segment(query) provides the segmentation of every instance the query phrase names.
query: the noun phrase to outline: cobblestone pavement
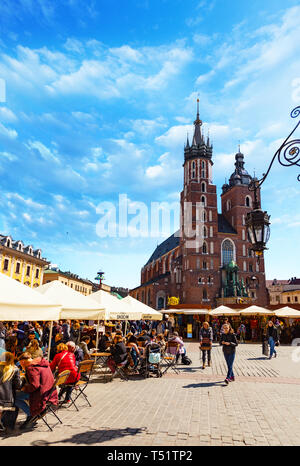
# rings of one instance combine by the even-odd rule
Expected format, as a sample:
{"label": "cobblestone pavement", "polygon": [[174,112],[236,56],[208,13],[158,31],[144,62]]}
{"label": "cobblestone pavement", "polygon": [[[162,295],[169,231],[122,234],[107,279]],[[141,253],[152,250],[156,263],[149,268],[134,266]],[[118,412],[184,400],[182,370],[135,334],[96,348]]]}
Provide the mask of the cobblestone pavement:
{"label": "cobblestone pavement", "polygon": [[[74,446],[124,446],[145,446],[240,445],[300,445],[300,362],[293,361],[292,356],[298,350],[294,347],[282,346],[278,348],[278,357],[270,360],[261,355],[261,344],[242,344],[238,346],[235,364],[236,381],[227,386],[223,383],[226,373],[226,369],[221,348],[215,344],[212,351],[212,367],[202,370],[197,343],[187,343],[186,348],[193,362],[191,366],[179,365],[179,374],[170,371],[161,378],[137,379],[126,382],[118,379],[105,383],[101,382],[95,377],[86,389],[92,407],[88,407],[83,400],[78,402],[79,412],[73,407],[59,409],[59,415],[63,421],[63,425],[57,425],[51,433],[41,420],[35,430],[20,433],[17,429],[15,434],[0,438],[0,445],[21,446],[33,445]],[[56,419],[52,416],[47,416],[51,425]]]}

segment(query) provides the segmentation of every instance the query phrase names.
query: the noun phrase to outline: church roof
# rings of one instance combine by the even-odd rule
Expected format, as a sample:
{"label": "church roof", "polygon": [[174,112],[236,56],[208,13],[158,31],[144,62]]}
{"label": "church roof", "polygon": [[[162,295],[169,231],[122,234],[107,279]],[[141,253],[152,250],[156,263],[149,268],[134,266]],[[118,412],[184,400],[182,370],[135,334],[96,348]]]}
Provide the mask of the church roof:
{"label": "church roof", "polygon": [[179,246],[180,238],[178,234],[178,232],[176,232],[157,246],[155,250],[147,262],[146,265],[152,262],[153,261],[155,261],[162,256],[178,246]]}
{"label": "church roof", "polygon": [[227,220],[223,214],[218,214],[218,232],[221,233],[237,234],[237,232],[231,225]]}
{"label": "church roof", "polygon": [[244,167],[245,162],[244,161],[244,154],[242,154],[239,149],[239,151],[235,156],[235,170],[231,175],[229,180],[229,184],[225,183],[222,187],[222,189],[223,193],[227,191],[232,187],[238,185],[249,185],[252,179],[252,178]]}

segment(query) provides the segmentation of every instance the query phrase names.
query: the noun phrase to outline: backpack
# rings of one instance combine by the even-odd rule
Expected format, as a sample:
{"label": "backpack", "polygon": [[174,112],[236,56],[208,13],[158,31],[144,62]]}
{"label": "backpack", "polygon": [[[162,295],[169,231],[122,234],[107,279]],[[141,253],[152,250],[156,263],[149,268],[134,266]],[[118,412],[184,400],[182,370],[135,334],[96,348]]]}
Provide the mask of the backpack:
{"label": "backpack", "polygon": [[182,363],[185,365],[190,365],[192,362],[192,360],[188,357],[185,355],[183,355],[182,358]]}

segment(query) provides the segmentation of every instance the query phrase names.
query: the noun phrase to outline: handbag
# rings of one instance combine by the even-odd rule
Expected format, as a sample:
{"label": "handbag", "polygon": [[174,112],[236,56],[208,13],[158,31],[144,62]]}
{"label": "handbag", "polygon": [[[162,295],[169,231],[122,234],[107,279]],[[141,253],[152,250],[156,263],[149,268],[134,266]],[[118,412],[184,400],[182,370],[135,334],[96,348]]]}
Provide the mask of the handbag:
{"label": "handbag", "polygon": [[200,348],[202,351],[209,350],[212,348],[212,344],[210,339],[207,337],[203,337],[202,342],[201,340]]}

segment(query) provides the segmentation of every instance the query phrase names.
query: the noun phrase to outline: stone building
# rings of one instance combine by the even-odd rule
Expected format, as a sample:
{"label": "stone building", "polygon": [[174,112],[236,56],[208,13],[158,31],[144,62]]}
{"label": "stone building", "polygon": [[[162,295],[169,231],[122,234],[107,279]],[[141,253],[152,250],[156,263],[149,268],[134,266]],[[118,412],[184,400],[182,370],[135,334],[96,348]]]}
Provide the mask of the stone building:
{"label": "stone building", "polygon": [[44,269],[49,263],[46,259],[42,258],[42,252],[40,249],[36,249],[31,245],[25,246],[21,240],[15,240],[10,236],[0,235],[0,256],[1,272],[22,283],[32,288],[37,287],[43,283],[43,277]]}
{"label": "stone building", "polygon": [[[259,264],[252,251],[245,224],[246,215],[252,208],[254,200],[253,192],[248,189],[251,177],[245,168],[244,156],[239,150],[235,157],[235,166],[228,183],[222,185],[221,204],[221,213],[218,212],[216,186],[213,182],[213,148],[208,137],[204,138],[201,126],[202,122],[199,116],[199,102],[198,102],[196,119],[194,123],[194,134],[191,143],[188,138],[184,150],[183,175],[183,187],[180,200],[180,230],[161,243],[155,250],[141,271],[141,285],[131,290],[130,295],[157,309],[167,308],[169,297],[179,298],[179,303],[187,307],[191,305],[209,309],[216,307],[220,304],[231,304],[238,303],[264,305],[268,305],[268,294],[266,289],[264,259],[262,255]],[[260,205],[260,190],[257,198]]]}

